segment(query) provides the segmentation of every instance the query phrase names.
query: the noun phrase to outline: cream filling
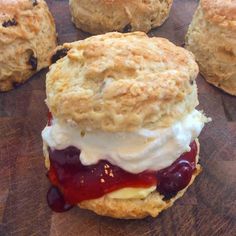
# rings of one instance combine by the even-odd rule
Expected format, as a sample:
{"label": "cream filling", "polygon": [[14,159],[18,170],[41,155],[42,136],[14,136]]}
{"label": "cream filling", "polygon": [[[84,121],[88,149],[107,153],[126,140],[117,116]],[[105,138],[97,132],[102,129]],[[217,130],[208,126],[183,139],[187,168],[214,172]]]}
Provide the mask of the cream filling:
{"label": "cream filling", "polygon": [[159,128],[155,130],[142,129],[132,132],[115,132],[117,133],[98,131],[84,131],[74,124],[68,123],[64,123],[58,120],[54,119],[51,126],[46,126],[42,133],[43,141],[51,148],[61,150],[66,148],[69,146],[74,146],[81,150],[80,158],[83,165],[88,165],[95,164],[101,160],[107,160],[112,164],[120,167],[128,172],[136,174],[148,170],[158,171],[171,165],[181,154],[190,150],[189,144],[198,137],[204,125],[208,120],[202,113],[196,110],[194,110],[181,120],[174,123],[169,128]]}

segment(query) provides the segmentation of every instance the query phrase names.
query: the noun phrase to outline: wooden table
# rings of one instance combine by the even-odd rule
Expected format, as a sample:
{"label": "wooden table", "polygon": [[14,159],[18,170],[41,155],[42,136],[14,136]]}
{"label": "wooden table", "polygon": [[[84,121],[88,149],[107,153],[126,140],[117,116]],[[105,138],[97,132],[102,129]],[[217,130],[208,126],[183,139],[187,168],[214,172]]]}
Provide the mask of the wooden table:
{"label": "wooden table", "polygon": [[[36,75],[26,84],[11,92],[0,94],[0,225],[0,235],[22,235],[65,236],[69,235],[90,236],[120,236],[124,235],[128,236],[179,235],[225,235],[229,236],[236,235],[236,98],[228,95],[208,84],[199,76],[198,80],[200,105],[207,115],[213,117],[213,122],[207,125],[200,137],[201,144],[201,162],[204,170],[184,196],[171,208],[164,212],[157,219],[149,218],[142,220],[117,220],[98,216],[88,211],[77,208],[63,214],[58,214],[51,212],[46,203],[46,195],[49,184],[45,175],[46,171],[42,153],[41,131],[46,123],[47,109],[44,103],[45,95],[45,76],[47,69]],[[184,36],[197,4],[197,0],[175,0],[169,19],[162,27],[150,32],[150,36],[161,36],[166,37],[178,45],[184,45]],[[56,20],[59,43],[81,39],[88,35],[77,30],[71,22],[68,7],[68,0],[46,0]]]}

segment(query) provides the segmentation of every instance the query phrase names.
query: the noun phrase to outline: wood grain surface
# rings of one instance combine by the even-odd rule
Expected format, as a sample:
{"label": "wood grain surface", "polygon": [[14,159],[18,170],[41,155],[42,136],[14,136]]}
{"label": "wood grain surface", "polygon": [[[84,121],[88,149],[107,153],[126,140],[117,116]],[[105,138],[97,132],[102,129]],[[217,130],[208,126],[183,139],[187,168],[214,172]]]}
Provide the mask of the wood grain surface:
{"label": "wood grain surface", "polygon": [[[32,78],[29,82],[15,90],[7,93],[0,94],[0,235],[22,235],[65,236],[69,235],[92,236],[100,235],[105,236],[125,236],[184,235],[236,235],[236,98],[228,95],[208,84],[199,76],[197,81],[199,88],[200,107],[205,113],[213,118],[213,122],[207,125],[200,137],[201,145],[201,163],[203,167],[203,172],[183,197],[171,208],[162,213],[158,218],[154,219],[150,217],[143,220],[117,220],[98,216],[88,211],[75,208],[68,212],[61,214],[53,213],[48,207],[46,201],[46,195],[49,184],[45,175],[46,171],[43,158],[42,149],[41,131],[46,124],[47,109],[44,102],[45,96],[45,75],[48,70],[43,70]],[[150,36],[164,36],[178,45],[183,45],[186,31],[198,2],[194,0],[175,0],[169,19],[163,26],[150,32]],[[55,18],[57,26],[59,43],[83,39],[89,35],[76,29],[71,22],[67,0],[46,0]]]}

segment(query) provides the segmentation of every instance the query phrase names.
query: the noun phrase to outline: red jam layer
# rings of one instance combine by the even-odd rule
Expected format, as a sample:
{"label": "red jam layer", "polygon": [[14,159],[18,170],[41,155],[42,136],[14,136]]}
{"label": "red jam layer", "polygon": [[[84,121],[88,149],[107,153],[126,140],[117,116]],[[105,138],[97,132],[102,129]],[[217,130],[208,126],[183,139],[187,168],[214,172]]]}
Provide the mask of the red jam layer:
{"label": "red jam layer", "polygon": [[105,194],[124,187],[149,187],[157,184],[157,180],[155,172],[145,172],[138,174],[131,174],[118,167],[113,165],[106,161],[101,161],[95,165],[85,166],[80,162],[80,151],[74,147],[69,147],[63,150],[59,150],[49,151],[50,161],[49,179],[53,185],[59,187],[67,202],[71,204],[75,204],[84,200],[99,198]]}
{"label": "red jam layer", "polygon": [[127,187],[142,187],[146,188],[155,185],[157,186],[157,190],[167,198],[174,196],[179,191],[186,187],[189,183],[196,167],[195,160],[197,153],[197,146],[196,142],[192,142],[190,146],[192,151],[183,154],[170,166],[157,172],[151,171],[147,171],[137,174],[132,174],[125,171],[117,166],[115,166],[106,161],[101,161],[95,165],[85,166],[80,162],[80,150],[74,147],[69,147],[63,150],[49,150],[50,168],[48,172],[48,176],[53,186],[49,191],[47,197],[49,206],[55,211],[60,212],[70,209],[72,205],[75,205],[84,200],[86,200],[98,198],[110,192]]}

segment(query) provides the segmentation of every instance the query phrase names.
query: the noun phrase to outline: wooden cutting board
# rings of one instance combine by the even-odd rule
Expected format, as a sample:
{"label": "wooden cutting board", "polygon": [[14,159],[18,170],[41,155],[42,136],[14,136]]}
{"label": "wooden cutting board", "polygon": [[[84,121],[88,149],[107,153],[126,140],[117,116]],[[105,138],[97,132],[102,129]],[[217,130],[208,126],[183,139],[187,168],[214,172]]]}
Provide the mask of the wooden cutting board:
{"label": "wooden cutting board", "polygon": [[[236,235],[236,98],[228,95],[206,83],[200,75],[197,81],[199,88],[200,109],[204,110],[207,115],[213,118],[213,122],[207,125],[200,137],[201,145],[201,163],[204,170],[184,196],[171,208],[162,213],[158,218],[154,219],[149,217],[143,220],[119,220],[98,216],[88,211],[75,208],[68,212],[61,214],[51,212],[46,203],[46,195],[49,184],[45,175],[46,171],[43,158],[42,149],[41,131],[46,123],[47,109],[44,102],[45,96],[45,76],[47,69],[36,75],[26,84],[11,92],[0,94],[0,235],[18,235],[27,236],[31,235],[58,236],[78,235],[83,236],[95,236],[99,235],[106,236],[136,236],[143,235],[147,236],[162,235],[208,235]],[[183,45],[186,31],[198,2],[194,0],[175,0],[169,19],[163,26],[150,32],[150,36],[161,36],[169,39],[178,45]],[[57,26],[59,43],[81,39],[89,35],[76,29],[71,22],[67,0],[46,0],[55,18]]]}

